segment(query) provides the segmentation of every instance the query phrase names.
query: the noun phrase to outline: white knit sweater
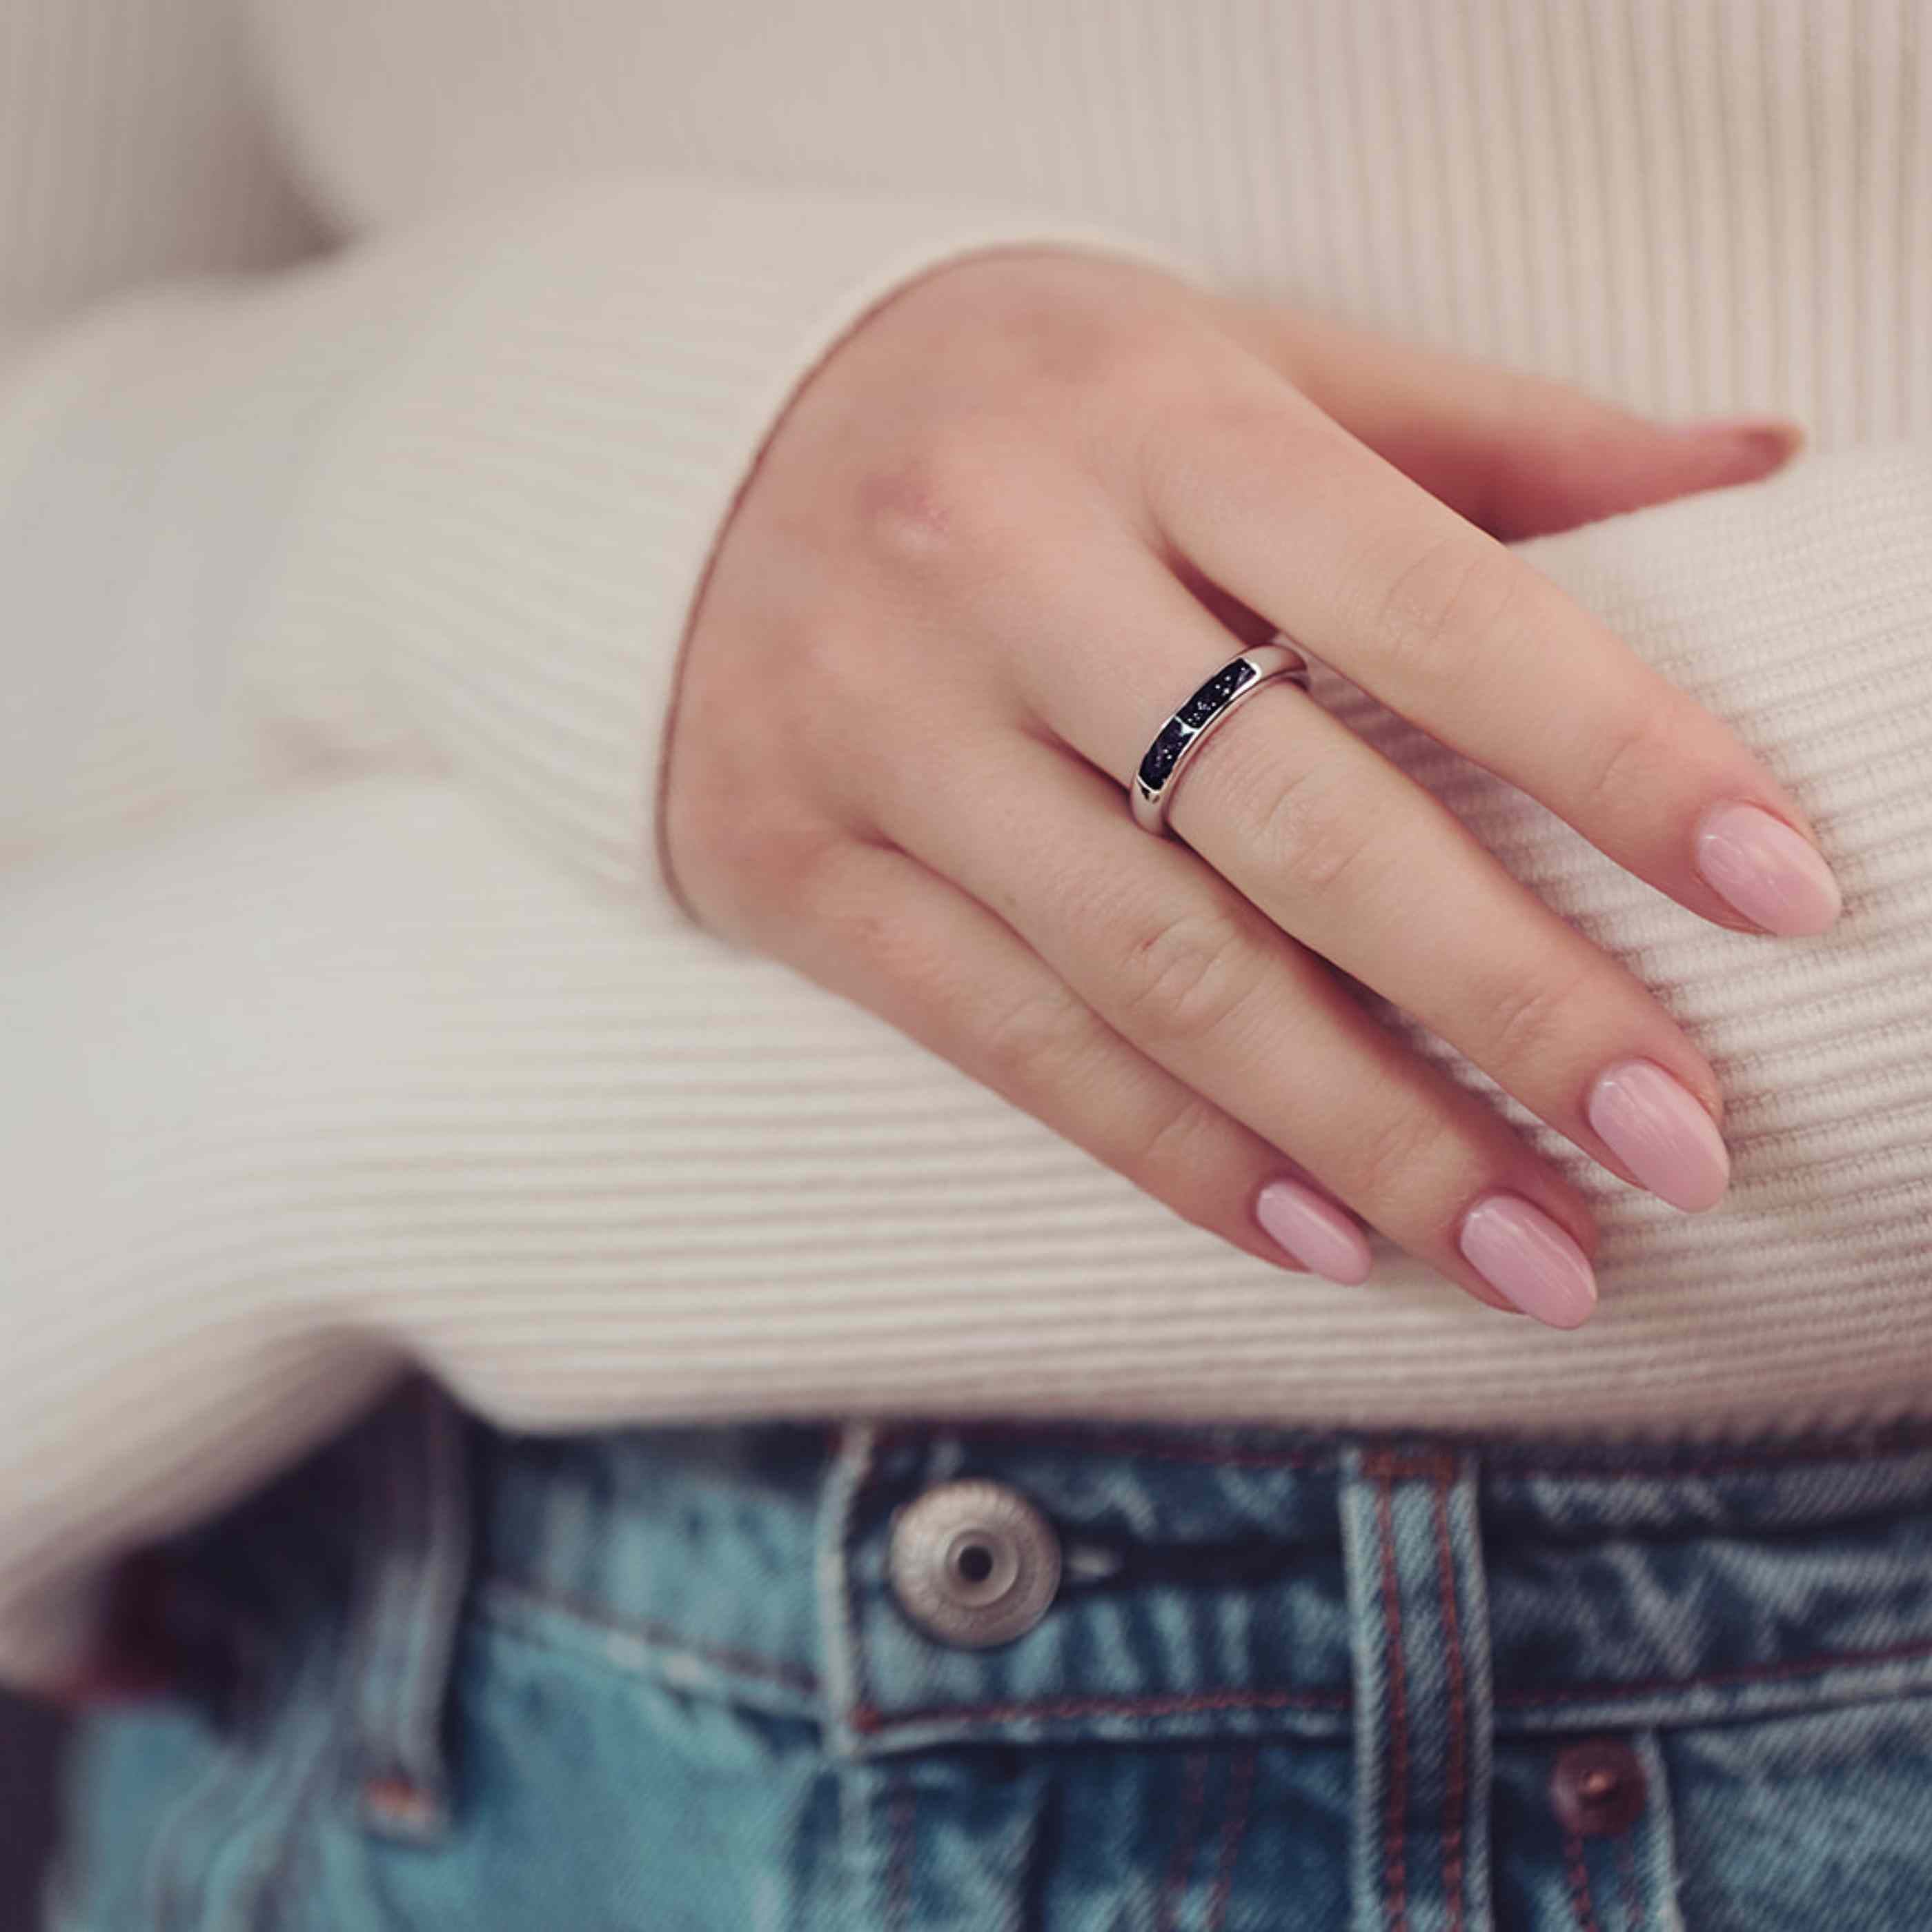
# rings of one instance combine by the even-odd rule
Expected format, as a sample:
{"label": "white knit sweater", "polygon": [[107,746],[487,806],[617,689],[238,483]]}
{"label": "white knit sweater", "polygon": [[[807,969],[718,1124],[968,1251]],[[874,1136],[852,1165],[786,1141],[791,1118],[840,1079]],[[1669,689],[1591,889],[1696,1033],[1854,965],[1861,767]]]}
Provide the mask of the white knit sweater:
{"label": "white knit sweater", "polygon": [[[0,22],[0,608],[5,611],[0,957],[8,1055],[0,1094],[0,1675],[57,1674],[85,1650],[93,1586],[113,1553],[206,1513],[320,1438],[413,1360],[499,1422],[546,1427],[776,1413],[1002,1411],[1652,1436],[1780,1433],[1932,1409],[1931,461],[1901,441],[1932,426],[1932,26],[1912,0],[814,0],[256,1],[10,0]],[[1520,875],[1653,986],[1711,1054],[1725,1083],[1736,1181],[1714,1214],[1687,1219],[1614,1180],[1509,1100],[1497,1104],[1592,1193],[1604,1229],[1599,1316],[1575,1334],[1492,1316],[1388,1249],[1365,1289],[1288,1278],[1190,1226],[866,1012],[689,926],[658,871],[654,796],[687,604],[736,486],[796,382],[867,308],[926,264],[988,242],[1148,248],[1220,286],[1279,296],[1565,377],[1657,412],[1786,409],[1826,453],[1772,482],[1539,542],[1531,555],[1759,747],[1820,826],[1848,912],[1822,940],[1758,940],[1705,925],[1325,673],[1314,692],[1442,794]]]}

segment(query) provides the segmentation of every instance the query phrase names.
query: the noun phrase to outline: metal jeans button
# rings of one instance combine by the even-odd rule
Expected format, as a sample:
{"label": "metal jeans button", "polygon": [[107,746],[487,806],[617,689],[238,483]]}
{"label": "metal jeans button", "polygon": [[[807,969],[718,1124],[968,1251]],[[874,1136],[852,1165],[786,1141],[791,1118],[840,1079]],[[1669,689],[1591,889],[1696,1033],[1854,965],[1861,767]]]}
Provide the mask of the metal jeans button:
{"label": "metal jeans button", "polygon": [[910,1619],[940,1641],[964,1648],[986,1648],[1010,1642],[1037,1626],[1051,1606],[1058,1587],[1062,1566],[1059,1539],[1048,1520],[1018,1491],[990,1480],[968,1479],[937,1485],[900,1508],[892,1521],[888,1556],[890,1580],[902,1607]]}
{"label": "metal jeans button", "polygon": [[1550,1790],[1554,1809],[1566,1828],[1581,1835],[1610,1835],[1627,1830],[1642,1815],[1647,1798],[1647,1777],[1640,1758],[1630,1745],[1618,1739],[1605,1738],[1585,1741],[1566,1748],[1558,1757],[1552,1773]]}

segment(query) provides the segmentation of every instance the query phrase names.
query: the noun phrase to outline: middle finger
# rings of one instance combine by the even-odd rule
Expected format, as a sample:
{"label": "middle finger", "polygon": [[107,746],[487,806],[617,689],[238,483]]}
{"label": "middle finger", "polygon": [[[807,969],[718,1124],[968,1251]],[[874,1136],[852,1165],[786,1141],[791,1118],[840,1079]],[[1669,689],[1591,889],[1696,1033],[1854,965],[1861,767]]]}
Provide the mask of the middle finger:
{"label": "middle finger", "polygon": [[[1715,1075],[1666,1010],[1629,971],[1588,941],[1513,876],[1441,802],[1292,684],[1266,686],[1215,727],[1177,782],[1170,824],[1196,852],[1276,926],[1414,1017],[1610,1170],[1690,1212],[1714,1205],[1728,1180]],[[1042,722],[1094,763],[1124,783],[1168,714],[1240,647],[1155,559],[1123,540],[1124,551],[1089,579],[1105,607],[1057,611],[1058,647],[1021,652]]]}
{"label": "middle finger", "polygon": [[1727,726],[1665,677],[1558,586],[1368,450],[1286,386],[1249,370],[1226,399],[1166,439],[1150,440],[1148,509],[1162,538],[1210,580],[1268,617],[1396,712],[1539,800],[1620,865],[1713,922],[1798,936],[1827,930],[1840,910],[1839,890],[1795,802]]}

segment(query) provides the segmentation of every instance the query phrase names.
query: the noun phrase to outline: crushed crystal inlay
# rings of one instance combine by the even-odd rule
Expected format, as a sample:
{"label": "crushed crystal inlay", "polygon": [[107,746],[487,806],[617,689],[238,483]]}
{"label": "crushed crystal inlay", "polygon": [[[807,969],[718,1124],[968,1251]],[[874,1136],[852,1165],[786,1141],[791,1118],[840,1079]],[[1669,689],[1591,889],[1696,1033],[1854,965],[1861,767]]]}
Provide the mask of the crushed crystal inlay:
{"label": "crushed crystal inlay", "polygon": [[1217,672],[1191,694],[1160,733],[1142,760],[1138,773],[1142,784],[1150,790],[1157,790],[1168,779],[1185,747],[1226,707],[1235,694],[1257,677],[1256,668],[1245,659],[1238,659]]}

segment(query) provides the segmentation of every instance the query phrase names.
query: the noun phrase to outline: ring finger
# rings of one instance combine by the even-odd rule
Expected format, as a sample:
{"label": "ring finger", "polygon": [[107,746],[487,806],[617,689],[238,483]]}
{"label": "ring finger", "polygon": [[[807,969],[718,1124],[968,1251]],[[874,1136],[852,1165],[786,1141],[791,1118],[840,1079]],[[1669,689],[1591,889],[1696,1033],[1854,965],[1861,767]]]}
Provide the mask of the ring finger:
{"label": "ring finger", "polygon": [[1301,1267],[1348,1286],[1366,1280],[1372,1256],[1354,1221],[1308,1185],[1291,1160],[1150,1060],[1106,1023],[1010,926],[966,892],[903,850],[867,840],[849,840],[812,880],[813,916],[788,932],[788,962],[879,1016],[1124,1175],[1176,1212],[1246,1252],[1280,1265],[1284,1250]]}
{"label": "ring finger", "polygon": [[[1214,728],[1175,783],[1172,826],[1230,884],[1275,924],[1414,1017],[1612,1172],[1690,1212],[1714,1205],[1729,1178],[1714,1074],[1676,1022],[1635,976],[1582,936],[1511,874],[1441,802],[1298,688],[1284,682],[1264,687]],[[1099,574],[1112,608],[1085,616],[1077,632],[1095,653],[1084,663],[1078,644],[1021,654],[1046,723],[1103,771],[1131,776],[1154,730],[1181,699],[1239,648],[1162,567],[1141,555]]]}
{"label": "ring finger", "polygon": [[1581,1193],[1535,1155],[1491,1109],[1414,1053],[1373,1019],[1333,972],[1175,843],[1148,838],[1125,814],[1118,788],[1060,748],[1022,740],[988,793],[981,742],[962,736],[956,761],[924,765],[919,794],[888,802],[898,842],[1002,916],[1090,1006],[1150,1058],[1301,1164],[1324,1188],[1418,1258],[1487,1301],[1498,1296],[1554,1325],[1574,1327],[1588,1316],[1595,1291],[1586,1256],[1596,1232]]}

